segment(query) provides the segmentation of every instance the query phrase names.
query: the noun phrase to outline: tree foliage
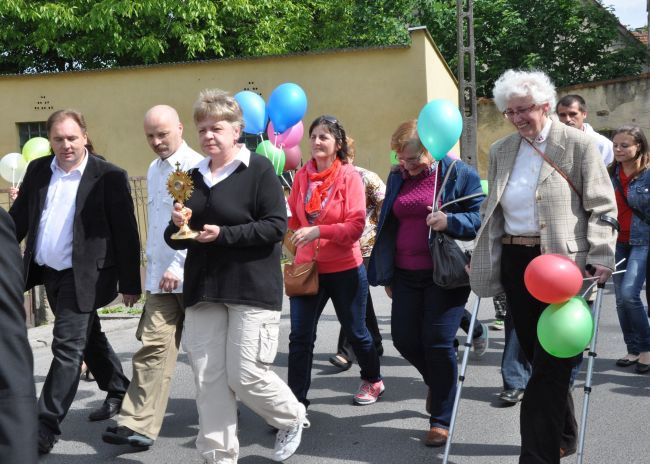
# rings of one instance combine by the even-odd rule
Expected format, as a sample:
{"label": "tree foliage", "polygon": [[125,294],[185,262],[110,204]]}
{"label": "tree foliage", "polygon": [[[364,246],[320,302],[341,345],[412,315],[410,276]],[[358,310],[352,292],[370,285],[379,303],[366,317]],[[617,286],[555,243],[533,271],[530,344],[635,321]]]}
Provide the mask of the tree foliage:
{"label": "tree foliage", "polygon": [[1,0],[0,5],[0,22],[14,27],[0,27],[0,73],[46,72],[229,57],[276,54],[321,49],[403,42],[408,40],[405,15],[401,13],[411,1],[361,1],[351,2],[338,0],[111,0]]}
{"label": "tree foliage", "polygon": [[[507,69],[514,68],[543,70],[551,76],[557,86],[564,86],[596,80],[601,80],[641,73],[647,52],[641,44],[621,35],[618,22],[609,9],[588,1],[560,0],[531,1],[527,0],[473,0],[477,95],[491,95],[491,88],[500,74]],[[419,5],[420,19],[427,25],[444,56],[448,57],[452,70],[457,67],[455,0],[422,0]]]}
{"label": "tree foliage", "polygon": [[[426,25],[452,68],[456,68],[456,0],[86,0],[1,0],[0,5],[0,21],[9,27],[0,28],[0,73],[21,73],[59,71],[243,56],[255,56],[347,47],[404,44],[409,40],[408,25]],[[508,68],[537,68],[548,72],[559,86],[640,72],[646,55],[644,48],[631,42],[617,48],[613,46],[620,37],[616,20],[607,10],[588,1],[562,0],[474,0],[475,34],[478,94],[488,96],[495,78]]]}

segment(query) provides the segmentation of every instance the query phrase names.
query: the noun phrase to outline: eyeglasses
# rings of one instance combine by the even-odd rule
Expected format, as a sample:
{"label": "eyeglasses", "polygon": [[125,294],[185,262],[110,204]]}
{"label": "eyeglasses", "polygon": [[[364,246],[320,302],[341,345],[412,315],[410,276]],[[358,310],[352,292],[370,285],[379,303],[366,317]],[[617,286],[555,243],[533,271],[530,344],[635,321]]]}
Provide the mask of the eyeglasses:
{"label": "eyeglasses", "polygon": [[537,104],[533,104],[528,107],[523,109],[515,110],[508,109],[502,113],[504,116],[510,120],[512,120],[515,116],[524,115],[524,116],[528,114],[537,106],[539,106]]}
{"label": "eyeglasses", "polygon": [[425,152],[426,151],[422,150],[415,157],[405,158],[401,157],[399,152],[396,156],[397,160],[402,162],[405,164],[413,164],[419,162]]}

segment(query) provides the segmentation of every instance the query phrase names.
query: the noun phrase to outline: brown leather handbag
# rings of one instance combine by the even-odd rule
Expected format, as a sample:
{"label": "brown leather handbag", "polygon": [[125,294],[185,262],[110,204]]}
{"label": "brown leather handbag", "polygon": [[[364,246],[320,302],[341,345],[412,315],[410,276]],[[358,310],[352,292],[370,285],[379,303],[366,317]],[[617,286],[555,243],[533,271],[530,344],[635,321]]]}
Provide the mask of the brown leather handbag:
{"label": "brown leather handbag", "polygon": [[312,296],[318,294],[319,286],[318,273],[316,259],[319,249],[319,242],[318,240],[314,256],[310,262],[296,264],[293,262],[284,264],[284,282],[286,295],[290,297],[297,296]]}

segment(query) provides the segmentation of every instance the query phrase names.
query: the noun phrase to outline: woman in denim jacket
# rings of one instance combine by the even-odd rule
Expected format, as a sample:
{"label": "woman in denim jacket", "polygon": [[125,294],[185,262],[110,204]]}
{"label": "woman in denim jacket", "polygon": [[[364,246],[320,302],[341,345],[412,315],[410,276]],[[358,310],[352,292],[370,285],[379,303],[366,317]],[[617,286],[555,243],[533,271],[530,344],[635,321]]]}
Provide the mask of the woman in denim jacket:
{"label": "woman in denim jacket", "polygon": [[613,141],[615,160],[608,168],[615,190],[620,228],[616,246],[616,262],[626,259],[618,269],[627,269],[625,273],[614,275],[617,312],[627,350],[627,354],[615,363],[622,368],[636,364],[635,369],[638,374],[650,371],[650,326],[640,294],[645,279],[650,235],[650,152],[647,140],[642,130],[636,126],[623,126],[614,132]]}
{"label": "woman in denim jacket", "polygon": [[[380,215],[375,244],[369,263],[368,278],[370,285],[383,285],[392,299],[391,330],[394,345],[403,357],[418,369],[429,389],[426,408],[430,416],[430,426],[425,441],[426,446],[441,446],[446,443],[456,389],[457,363],[453,343],[470,291],[469,286],[445,290],[432,282],[432,261],[428,244],[429,227],[459,239],[472,240],[480,226],[479,210],[483,197],[474,198],[450,205],[444,212],[430,212],[433,199],[452,161],[448,156],[437,163],[423,146],[417,134],[416,120],[401,123],[392,137],[390,146],[396,151],[399,164],[388,175],[386,194]],[[482,191],[479,177],[475,170],[460,161],[453,167],[441,198],[442,203]]]}

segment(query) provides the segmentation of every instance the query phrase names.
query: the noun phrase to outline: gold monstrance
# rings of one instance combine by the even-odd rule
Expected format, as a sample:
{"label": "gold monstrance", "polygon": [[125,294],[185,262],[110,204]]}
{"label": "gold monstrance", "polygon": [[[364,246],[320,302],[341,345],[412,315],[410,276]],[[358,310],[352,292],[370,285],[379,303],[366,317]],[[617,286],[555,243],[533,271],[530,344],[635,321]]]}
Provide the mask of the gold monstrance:
{"label": "gold monstrance", "polygon": [[[177,161],[175,170],[170,174],[167,180],[167,187],[168,191],[175,201],[183,205],[185,201],[189,199],[193,191],[193,182],[188,174],[180,169],[180,165]],[[193,239],[197,237],[199,233],[190,229],[188,223],[192,213],[184,207],[181,211],[185,217],[184,224],[180,227],[179,231],[171,235],[171,238],[176,240],[187,239]]]}

